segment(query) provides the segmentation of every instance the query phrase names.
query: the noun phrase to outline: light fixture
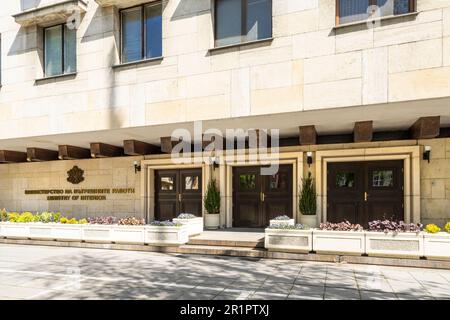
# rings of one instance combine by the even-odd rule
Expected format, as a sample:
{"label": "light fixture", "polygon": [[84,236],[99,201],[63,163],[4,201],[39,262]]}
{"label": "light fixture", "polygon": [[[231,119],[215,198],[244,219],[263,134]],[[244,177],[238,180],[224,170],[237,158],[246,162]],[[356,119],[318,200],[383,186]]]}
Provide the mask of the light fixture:
{"label": "light fixture", "polygon": [[430,162],[430,158],[431,150],[432,150],[431,146],[426,146],[424,147],[423,160],[427,160],[428,162],[429,164]]}
{"label": "light fixture", "polygon": [[220,158],[215,156],[214,157],[210,157],[209,160],[209,164],[213,166],[214,169],[218,168],[220,163]]}
{"label": "light fixture", "polygon": [[137,172],[141,172],[141,165],[139,165],[138,161],[134,161],[134,163],[135,175]]}
{"label": "light fixture", "polygon": [[310,167],[313,162],[313,152],[307,152],[307,163],[309,167]]}

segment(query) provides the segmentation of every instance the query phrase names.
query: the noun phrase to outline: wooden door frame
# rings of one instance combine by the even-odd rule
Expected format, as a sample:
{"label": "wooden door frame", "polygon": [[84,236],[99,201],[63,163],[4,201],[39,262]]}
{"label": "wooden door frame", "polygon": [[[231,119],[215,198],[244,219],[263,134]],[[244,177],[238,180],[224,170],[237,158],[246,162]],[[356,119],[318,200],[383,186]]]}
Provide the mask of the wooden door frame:
{"label": "wooden door frame", "polygon": [[207,185],[212,173],[212,169],[210,165],[203,163],[201,157],[194,157],[191,164],[174,164],[170,157],[161,159],[143,160],[141,164],[142,171],[141,176],[141,207],[147,222],[153,221],[155,217],[155,171],[160,170],[172,170],[195,169],[202,169],[202,205],[203,215],[206,213],[203,204],[207,187]]}
{"label": "wooden door frame", "polygon": [[405,222],[412,222],[417,223],[421,221],[420,204],[420,146],[410,146],[408,147],[372,148],[362,149],[352,149],[340,150],[320,151],[316,152],[315,159],[317,191],[318,195],[317,202],[319,219],[321,223],[327,220],[327,167],[329,162],[344,162],[367,161],[400,160],[404,160],[404,212]]}
{"label": "wooden door frame", "polygon": [[[225,156],[224,163],[220,168],[220,175],[221,195],[223,191],[224,196],[222,196],[221,225],[226,225],[227,228],[231,228],[233,224],[233,167],[254,166],[267,166],[267,161],[272,160],[269,158],[264,158],[257,160],[251,160],[251,156],[247,153],[242,160],[236,160],[234,156]],[[291,152],[279,153],[279,165],[290,164],[294,167],[292,168],[293,178],[293,214],[295,221],[299,221],[300,215],[298,204],[299,185],[302,180],[304,173],[303,159],[304,153],[300,151],[301,152]]]}

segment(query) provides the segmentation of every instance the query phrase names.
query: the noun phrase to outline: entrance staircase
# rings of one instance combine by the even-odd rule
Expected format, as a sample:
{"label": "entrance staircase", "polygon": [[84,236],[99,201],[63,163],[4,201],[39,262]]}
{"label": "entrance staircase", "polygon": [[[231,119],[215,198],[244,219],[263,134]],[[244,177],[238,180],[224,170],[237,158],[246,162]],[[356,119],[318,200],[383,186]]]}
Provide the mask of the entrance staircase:
{"label": "entrance staircase", "polygon": [[201,254],[228,255],[235,256],[258,257],[263,257],[267,251],[264,248],[264,230],[255,229],[226,229],[228,230],[212,231],[206,231],[199,235],[191,237],[188,243],[180,247],[179,248],[181,252]]}

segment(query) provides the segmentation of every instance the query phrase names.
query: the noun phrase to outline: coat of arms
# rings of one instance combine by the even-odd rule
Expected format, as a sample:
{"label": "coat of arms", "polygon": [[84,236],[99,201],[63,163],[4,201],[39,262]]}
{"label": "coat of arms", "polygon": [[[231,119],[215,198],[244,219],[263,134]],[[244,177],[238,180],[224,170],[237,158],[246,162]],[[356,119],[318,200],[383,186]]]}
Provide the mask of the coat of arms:
{"label": "coat of arms", "polygon": [[73,184],[78,184],[84,181],[85,180],[83,176],[84,175],[84,171],[77,166],[74,166],[72,169],[67,172],[68,176],[67,181]]}

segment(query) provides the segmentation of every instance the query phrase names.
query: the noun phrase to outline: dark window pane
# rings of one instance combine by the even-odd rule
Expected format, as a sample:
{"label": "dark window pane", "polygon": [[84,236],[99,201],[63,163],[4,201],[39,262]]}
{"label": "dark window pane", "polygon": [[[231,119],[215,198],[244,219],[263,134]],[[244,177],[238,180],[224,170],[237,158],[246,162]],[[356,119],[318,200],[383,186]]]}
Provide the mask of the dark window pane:
{"label": "dark window pane", "polygon": [[189,177],[185,177],[185,190],[199,190],[199,177],[197,176],[187,176]]}
{"label": "dark window pane", "polygon": [[216,46],[221,46],[239,43],[241,42],[242,25],[241,16],[242,12],[241,0],[217,0],[215,10],[216,8]]}
{"label": "dark window pane", "polygon": [[377,5],[379,6],[380,10],[380,14],[381,16],[385,16],[403,14],[410,12],[409,4],[409,0],[377,0]]}
{"label": "dark window pane", "polygon": [[141,7],[138,8],[122,11],[122,62],[126,63],[127,62],[137,61],[142,59],[142,28],[141,11]]}
{"label": "dark window pane", "polygon": [[247,41],[270,38],[272,35],[272,19],[271,0],[248,0],[247,5],[247,24],[246,28],[247,34]]}
{"label": "dark window pane", "polygon": [[58,75],[62,74],[62,26],[57,26],[45,29],[45,76],[51,76]]}
{"label": "dark window pane", "polygon": [[65,68],[64,73],[71,73],[76,71],[76,29],[70,29],[66,27],[65,29],[64,44],[64,60]]}
{"label": "dark window pane", "polygon": [[252,190],[256,188],[256,175],[254,174],[244,174],[239,176],[239,182],[241,191],[242,190]]}
{"label": "dark window pane", "polygon": [[287,182],[287,175],[284,173],[280,173],[270,176],[269,181],[269,185],[270,189],[274,190],[279,189],[286,189],[288,185]]}
{"label": "dark window pane", "polygon": [[373,172],[372,181],[372,186],[375,187],[393,187],[394,183],[393,180],[394,174],[393,170],[383,170],[381,171],[375,171]]}
{"label": "dark window pane", "polygon": [[174,178],[172,177],[161,177],[160,186],[160,190],[163,191],[170,191],[174,190]]}
{"label": "dark window pane", "polygon": [[369,5],[369,0],[339,0],[340,19],[339,20],[341,24],[347,23],[364,20],[368,18],[368,14],[367,12]]}
{"label": "dark window pane", "polygon": [[154,5],[150,5],[146,7],[146,58],[151,58],[158,57],[162,56],[162,4],[161,3]]}
{"label": "dark window pane", "polygon": [[351,188],[355,186],[355,174],[352,172],[340,172],[336,174],[336,186],[344,188],[344,187],[349,188]]}

